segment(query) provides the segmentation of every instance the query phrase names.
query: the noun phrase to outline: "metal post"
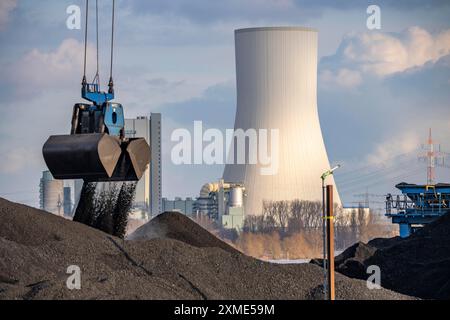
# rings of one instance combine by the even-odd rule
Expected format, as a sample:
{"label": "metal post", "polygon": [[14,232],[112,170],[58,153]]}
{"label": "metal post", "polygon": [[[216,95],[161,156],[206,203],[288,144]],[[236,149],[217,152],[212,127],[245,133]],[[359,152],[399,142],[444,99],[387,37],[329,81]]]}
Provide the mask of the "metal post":
{"label": "metal post", "polygon": [[323,265],[324,279],[323,286],[324,296],[324,300],[328,300],[327,289],[327,243],[326,226],[327,224],[325,206],[325,191],[324,178],[322,178],[322,224],[323,246]]}
{"label": "metal post", "polygon": [[[332,175],[334,171],[342,166],[338,164],[331,169],[323,173],[321,177],[322,183],[322,225],[323,231],[322,229],[323,235],[323,260],[324,278],[324,282],[323,286],[324,290],[324,300],[328,300],[327,289],[328,282],[327,280],[328,276],[327,271],[327,238],[326,229],[328,225],[325,210],[325,180],[327,176]],[[331,202],[331,206],[333,206],[333,200],[331,195],[331,199],[329,199]],[[334,254],[330,256],[334,259]],[[333,298],[334,296],[334,286],[333,288]],[[334,266],[333,268],[333,276],[334,274]],[[334,253],[334,246],[332,251]],[[334,241],[334,238],[331,239]],[[333,282],[334,284],[334,277]]]}
{"label": "metal post", "polygon": [[328,267],[328,300],[335,300],[335,285],[334,262],[334,228],[333,197],[333,185],[327,185],[326,187],[327,199],[326,203],[327,207],[327,216],[325,220],[327,220],[327,231]]}

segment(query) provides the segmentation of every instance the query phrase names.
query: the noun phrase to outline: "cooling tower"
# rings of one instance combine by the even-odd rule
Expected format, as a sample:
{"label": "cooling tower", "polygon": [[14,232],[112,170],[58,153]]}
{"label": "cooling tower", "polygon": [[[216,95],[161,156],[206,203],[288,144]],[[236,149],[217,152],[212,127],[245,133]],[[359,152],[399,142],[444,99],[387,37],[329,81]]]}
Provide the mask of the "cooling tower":
{"label": "cooling tower", "polygon": [[[317,58],[318,35],[316,30],[300,27],[266,27],[235,30],[237,97],[237,108],[235,120],[235,130],[240,129],[278,129],[279,134],[278,145],[278,171],[272,175],[262,175],[261,168],[265,166],[260,163],[254,164],[227,164],[222,178],[228,182],[243,182],[247,192],[245,207],[246,214],[261,214],[263,200],[275,201],[296,199],[315,201],[322,201],[321,176],[330,166],[322,136],[317,109]],[[335,187],[334,200],[340,205],[340,199]],[[335,184],[332,176],[327,179],[328,184]],[[275,150],[271,145],[268,150]]]}

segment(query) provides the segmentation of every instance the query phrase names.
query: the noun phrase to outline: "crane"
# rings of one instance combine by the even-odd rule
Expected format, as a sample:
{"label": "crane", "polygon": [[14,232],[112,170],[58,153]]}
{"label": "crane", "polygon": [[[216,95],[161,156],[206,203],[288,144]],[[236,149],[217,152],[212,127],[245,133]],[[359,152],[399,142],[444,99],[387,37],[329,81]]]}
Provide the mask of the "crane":
{"label": "crane", "polygon": [[136,181],[140,179],[149,164],[150,158],[150,147],[144,138],[126,138],[124,129],[125,123],[123,106],[119,103],[111,101],[115,98],[112,72],[113,68],[115,1],[113,0],[112,7],[111,50],[110,73],[107,92],[100,90],[99,63],[98,34],[98,0],[96,0],[97,52],[97,71],[91,84],[87,82],[86,71],[89,4],[89,0],[86,0],[86,18],[84,44],[84,72],[81,85],[81,97],[91,103],[76,103],[73,108],[70,134],[50,136],[43,146],[43,156],[47,166],[55,179],[82,179],[87,182],[128,181]]}

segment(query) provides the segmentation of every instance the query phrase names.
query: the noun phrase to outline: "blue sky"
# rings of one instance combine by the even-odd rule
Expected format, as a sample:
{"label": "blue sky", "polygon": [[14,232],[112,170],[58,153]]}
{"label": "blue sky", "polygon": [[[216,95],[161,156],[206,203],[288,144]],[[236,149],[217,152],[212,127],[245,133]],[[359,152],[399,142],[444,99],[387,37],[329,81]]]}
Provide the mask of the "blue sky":
{"label": "blue sky", "polygon": [[[294,25],[314,27],[319,30],[318,106],[324,138],[331,163],[343,163],[343,169],[335,175],[343,201],[349,204],[362,199],[354,196],[368,189],[373,194],[392,192],[394,183],[404,180],[419,183],[425,182],[427,168],[417,160],[421,143],[425,142],[429,126],[444,150],[450,151],[450,18],[450,1],[370,1],[381,7],[381,29],[373,32],[366,27],[368,1],[256,0],[171,0],[133,1],[117,0],[115,80],[118,100],[124,105],[127,118],[161,111],[163,118],[163,195],[171,198],[175,196],[196,196],[202,184],[220,178],[223,166],[174,166],[170,160],[170,134],[174,128],[192,128],[194,120],[202,120],[205,127],[233,128],[235,107],[234,29],[253,26]],[[84,1],[76,0],[2,0],[0,4],[0,67],[2,71],[0,82],[0,132],[2,139],[0,146],[0,196],[38,206],[38,187],[41,170],[45,168],[41,153],[42,145],[50,134],[63,133],[69,130],[72,105],[79,101],[83,31],[66,29],[66,8],[73,4],[84,7]],[[107,77],[110,1],[100,0],[100,22],[103,83]],[[450,169],[437,169],[439,181],[450,181]],[[91,53],[89,63],[93,72],[93,57]]]}

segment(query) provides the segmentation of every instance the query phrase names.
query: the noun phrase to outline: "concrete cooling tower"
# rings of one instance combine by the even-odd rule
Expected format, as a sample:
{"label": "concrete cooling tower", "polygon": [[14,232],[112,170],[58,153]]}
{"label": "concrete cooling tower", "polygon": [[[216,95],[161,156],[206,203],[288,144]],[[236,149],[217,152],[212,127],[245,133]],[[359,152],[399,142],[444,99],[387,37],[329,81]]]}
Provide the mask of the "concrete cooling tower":
{"label": "concrete cooling tower", "polygon": [[[321,201],[322,197],[320,175],[330,167],[322,136],[317,109],[317,85],[318,35],[316,30],[299,27],[266,27],[235,30],[235,37],[237,90],[237,110],[235,120],[235,130],[260,129],[278,129],[279,134],[278,145],[278,171],[272,175],[262,175],[261,168],[265,166],[260,163],[254,164],[227,164],[222,178],[227,182],[242,182],[246,188],[245,213],[257,215],[262,213],[262,205],[264,200],[274,201],[295,199],[315,201]],[[336,203],[341,204],[336,187],[334,197]],[[326,183],[335,185],[334,179],[330,175]],[[277,148],[269,145],[269,151]]]}

